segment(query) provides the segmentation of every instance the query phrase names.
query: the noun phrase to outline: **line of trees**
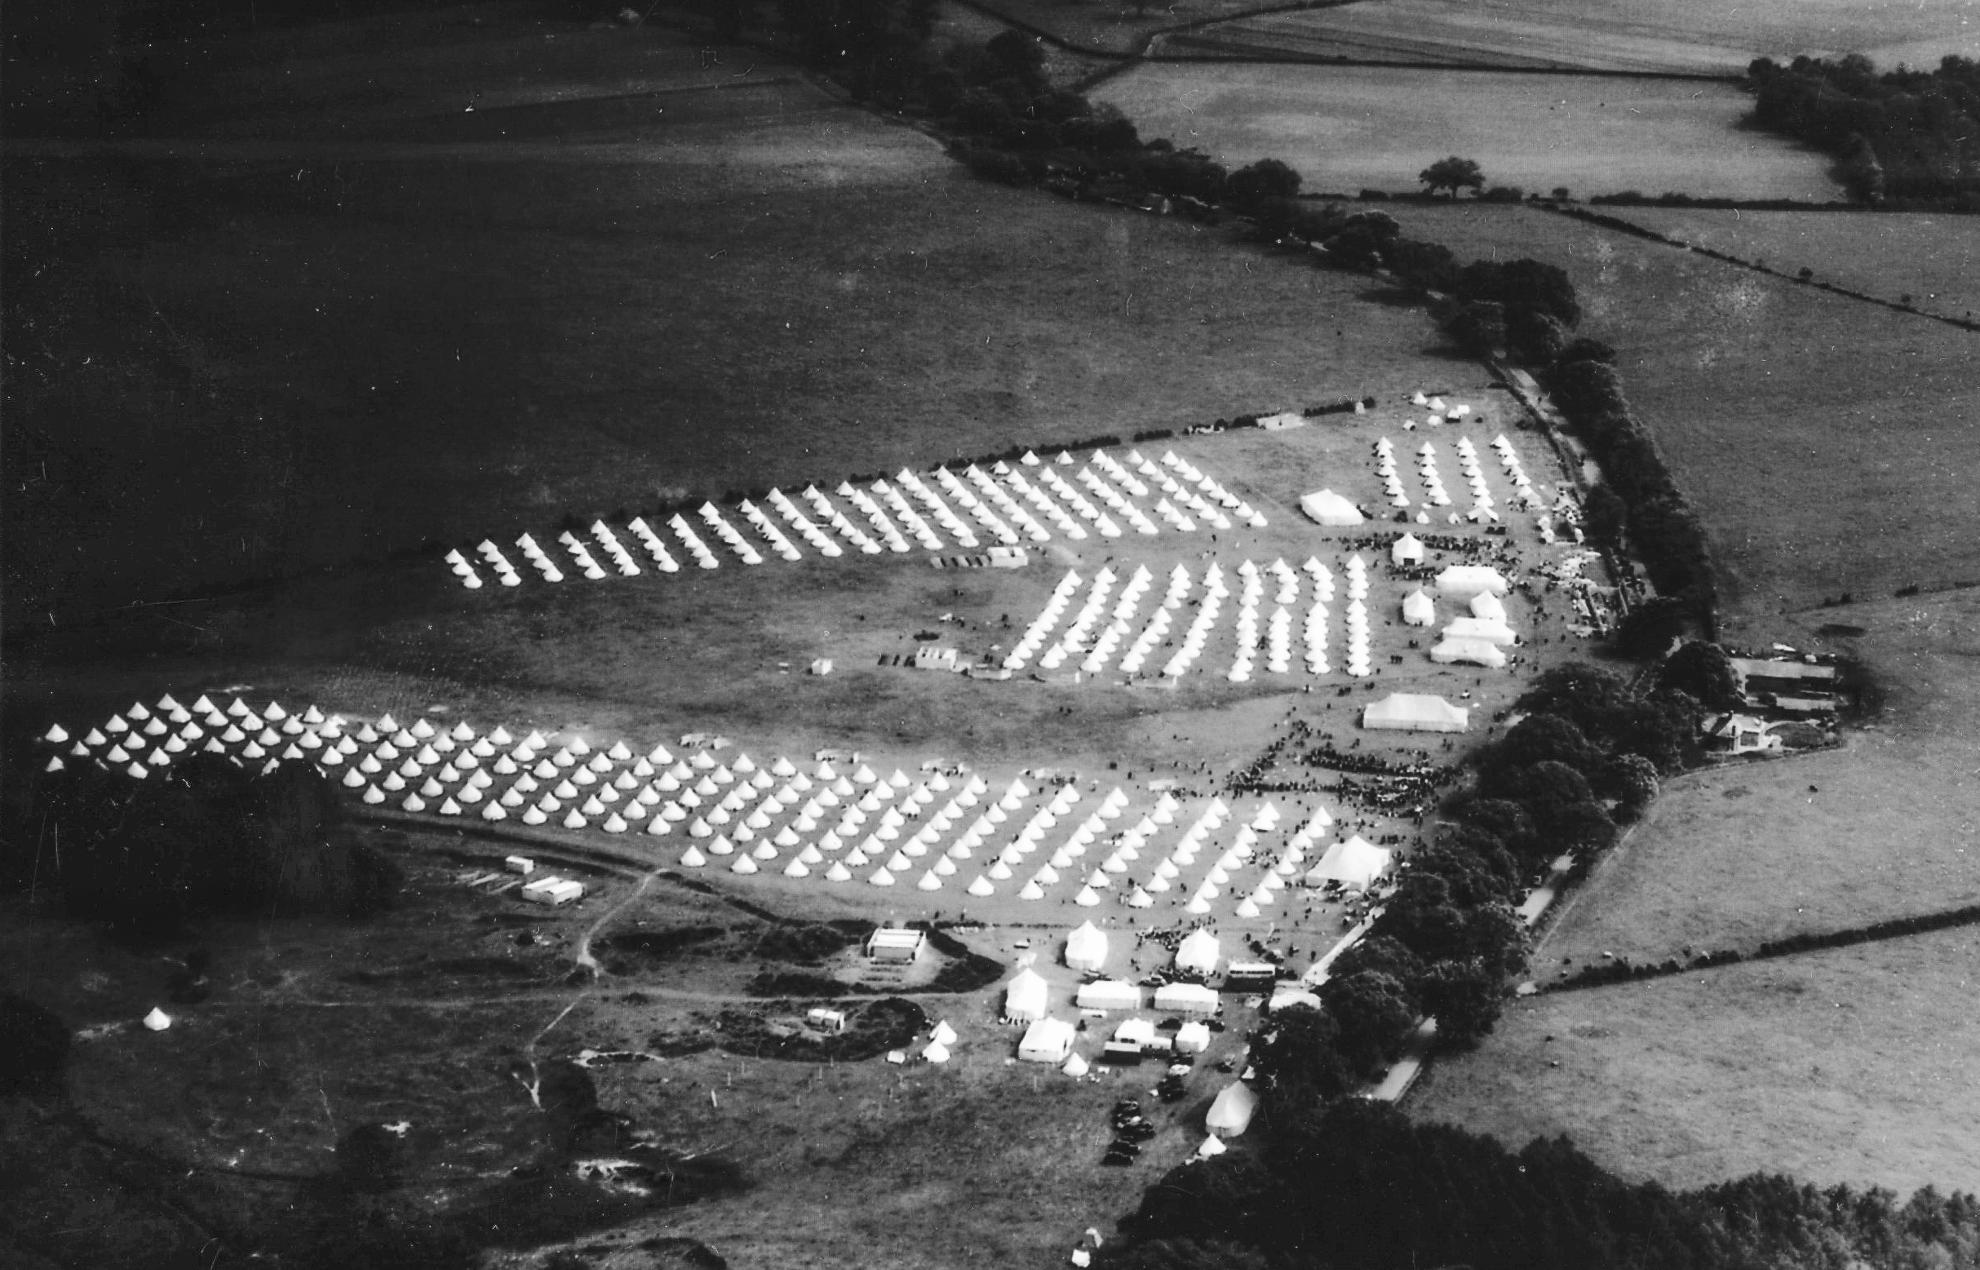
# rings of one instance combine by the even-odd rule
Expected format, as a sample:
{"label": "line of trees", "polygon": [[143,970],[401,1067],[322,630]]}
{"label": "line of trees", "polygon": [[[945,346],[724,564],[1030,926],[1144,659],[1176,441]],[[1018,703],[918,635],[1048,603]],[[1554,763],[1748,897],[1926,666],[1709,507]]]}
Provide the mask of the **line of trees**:
{"label": "line of trees", "polygon": [[1366,937],[1336,961],[1319,1010],[1295,1006],[1275,1014],[1254,1039],[1253,1060],[1274,1116],[1341,1097],[1394,1061],[1415,1018],[1435,1015],[1440,1048],[1467,1049],[1487,1035],[1501,1014],[1508,981],[1525,970],[1529,941],[1515,909],[1528,882],[1564,854],[1583,867],[1616,843],[1621,825],[1638,818],[1658,793],[1662,779],[1693,759],[1697,700],[1665,685],[1639,698],[1614,676],[1588,665],[1572,664],[1543,673],[1516,704],[1526,717],[1471,758],[1476,778],[1444,808],[1454,825],[1414,856]]}
{"label": "line of trees", "polygon": [[1852,54],[1833,60],[1798,57],[1785,67],[1764,57],[1750,64],[1747,84],[1755,96],[1752,119],[1762,127],[1800,139],[1835,156],[1837,174],[1854,197],[1865,202],[1936,202],[1965,211],[1980,211],[1980,60],[1948,54],[1932,72],[1900,68],[1880,75],[1869,57]]}
{"label": "line of trees", "polygon": [[1635,417],[1613,363],[1614,351],[1596,341],[1576,340],[1562,350],[1542,379],[1573,434],[1583,441],[1602,468],[1606,487],[1618,500],[1607,504],[1593,530],[1610,539],[1608,545],[1625,532],[1660,594],[1682,598],[1691,613],[1709,626],[1716,602],[1716,585],[1703,526],[1678,488],[1647,430]]}
{"label": "line of trees", "polygon": [[1519,1151],[1447,1124],[1415,1124],[1390,1107],[1352,1100],[1279,1123],[1263,1151],[1230,1154],[1173,1169],[1146,1193],[1125,1234],[1096,1260],[1105,1270],[1183,1270],[1214,1266],[1245,1270],[1412,1270],[1438,1266],[1488,1270],[1844,1270],[1973,1265],[1980,1252],[1980,1200],[1969,1194],[1943,1195],[1927,1186],[1903,1201],[1886,1189],[1818,1188],[1764,1173],[1694,1191],[1672,1192],[1654,1183],[1625,1181],[1599,1167],[1564,1138],[1536,1139]]}

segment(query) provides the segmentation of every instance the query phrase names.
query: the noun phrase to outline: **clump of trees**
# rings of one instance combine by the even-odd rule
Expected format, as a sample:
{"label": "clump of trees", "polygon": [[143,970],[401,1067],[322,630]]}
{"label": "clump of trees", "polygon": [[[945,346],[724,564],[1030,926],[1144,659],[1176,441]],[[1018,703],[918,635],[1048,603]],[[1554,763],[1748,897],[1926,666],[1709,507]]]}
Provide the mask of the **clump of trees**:
{"label": "clump of trees", "polygon": [[387,905],[400,883],[400,871],[392,861],[355,836],[335,784],[304,764],[285,764],[263,774],[214,755],[196,755],[139,782],[86,765],[46,775],[8,837],[15,854],[42,853],[41,877],[53,876],[70,913],[146,933],[163,934],[202,914],[370,913]]}
{"label": "clump of trees", "polygon": [[1948,54],[1931,72],[1903,68],[1880,75],[1868,57],[1852,54],[1833,60],[1797,56],[1787,67],[1763,57],[1748,68],[1748,86],[1755,96],[1752,119],[1764,128],[1798,138],[1835,157],[1837,174],[1856,199],[1872,203],[1890,200],[1949,204],[1961,210],[1980,210],[1980,60]]}
{"label": "clump of trees", "polygon": [[1696,1191],[1672,1192],[1654,1183],[1627,1182],[1603,1170],[1564,1138],[1536,1139],[1518,1151],[1448,1124],[1416,1124],[1390,1107],[1353,1100],[1277,1121],[1263,1151],[1231,1154],[1175,1168],[1148,1191],[1125,1233],[1097,1262],[1110,1270],[1268,1265],[1293,1270],[1393,1270],[1462,1265],[1477,1270],[1583,1270],[1594,1265],[1629,1270],[1762,1270],[1791,1265],[1806,1270],[1970,1264],[1980,1249],[1980,1199],[1923,1188],[1905,1202],[1887,1190],[1818,1189],[1781,1176],[1757,1175]]}

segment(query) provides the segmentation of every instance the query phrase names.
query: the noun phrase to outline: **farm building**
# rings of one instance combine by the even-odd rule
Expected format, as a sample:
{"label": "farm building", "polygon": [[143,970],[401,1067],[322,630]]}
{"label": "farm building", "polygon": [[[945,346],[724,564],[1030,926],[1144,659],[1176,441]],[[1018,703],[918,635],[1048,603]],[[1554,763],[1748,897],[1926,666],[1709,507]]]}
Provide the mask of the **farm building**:
{"label": "farm building", "polygon": [[875,930],[866,943],[865,954],[874,960],[890,962],[910,962],[918,960],[926,943],[926,935],[923,931],[899,928],[882,927]]}
{"label": "farm building", "polygon": [[1030,1024],[1020,1041],[1017,1056],[1022,1062],[1062,1063],[1071,1056],[1077,1031],[1070,1022],[1050,1017],[1036,1020]]}
{"label": "farm building", "polygon": [[1065,964],[1072,969],[1084,972],[1098,972],[1103,965],[1108,955],[1108,937],[1088,920],[1068,934],[1064,955]]}
{"label": "farm building", "polygon": [[1006,986],[1004,1018],[1020,1022],[1034,1022],[1045,1017],[1048,1001],[1048,981],[1034,971],[1027,968],[1018,973]]}
{"label": "farm building", "polygon": [[1468,730],[1469,708],[1454,706],[1434,695],[1393,693],[1379,701],[1371,703],[1364,710],[1363,727],[1373,730],[1391,730],[1445,732],[1462,732]]}
{"label": "farm building", "polygon": [[1154,1007],[1162,1012],[1200,1014],[1214,1014],[1218,1008],[1218,996],[1215,990],[1202,985],[1183,983],[1173,983],[1156,988],[1154,996]]}
{"label": "farm building", "polygon": [[1206,1114],[1206,1127],[1209,1132],[1223,1138],[1240,1136],[1246,1131],[1256,1110],[1258,1100],[1256,1094],[1241,1081],[1235,1081],[1221,1091]]}
{"label": "farm building", "polygon": [[806,1022],[814,1028],[830,1033],[838,1033],[844,1031],[846,1024],[846,1018],[843,1011],[824,1007],[814,1007],[806,1013]]}
{"label": "farm building", "polygon": [[1730,712],[1710,716],[1701,723],[1701,738],[1706,744],[1736,754],[1763,752],[1782,748],[1781,738],[1767,732],[1767,725],[1763,720],[1749,715]]}
{"label": "farm building", "polygon": [[1137,1009],[1142,1004],[1141,990],[1135,984],[1117,980],[1100,980],[1080,986],[1075,999],[1076,1005],[1083,1009],[1110,1010]]}
{"label": "farm building", "polygon": [[1372,844],[1357,835],[1347,840],[1333,844],[1315,867],[1304,876],[1308,886],[1318,886],[1332,881],[1349,890],[1365,890],[1386,873],[1391,865],[1393,854],[1390,850]]}
{"label": "farm building", "polygon": [[1174,961],[1176,969],[1182,972],[1206,976],[1214,973],[1220,960],[1220,943],[1215,933],[1200,928],[1184,938],[1175,950]]}

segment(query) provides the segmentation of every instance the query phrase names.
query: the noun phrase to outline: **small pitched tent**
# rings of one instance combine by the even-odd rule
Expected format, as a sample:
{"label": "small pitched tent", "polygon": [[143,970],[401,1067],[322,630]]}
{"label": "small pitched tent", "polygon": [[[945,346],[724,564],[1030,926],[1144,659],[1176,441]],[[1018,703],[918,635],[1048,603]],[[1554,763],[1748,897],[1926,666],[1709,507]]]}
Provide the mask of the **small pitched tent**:
{"label": "small pitched tent", "polygon": [[1046,980],[1034,971],[1026,967],[1006,985],[1005,1017],[1014,1021],[1034,1022],[1045,1017],[1048,1001],[1048,985]]}
{"label": "small pitched tent", "polygon": [[1215,1099],[1206,1116],[1206,1130],[1222,1138],[1241,1136],[1248,1128],[1257,1106],[1257,1095],[1239,1080],[1225,1087]]}
{"label": "small pitched tent", "polygon": [[1406,532],[1403,536],[1396,540],[1392,547],[1392,563],[1398,566],[1421,563],[1424,559],[1425,549],[1424,544],[1411,533]]}
{"label": "small pitched tent", "polygon": [[1084,972],[1098,972],[1106,961],[1108,951],[1108,936],[1087,920],[1068,934],[1064,955],[1065,964],[1072,969]]}
{"label": "small pitched tent", "polygon": [[1373,730],[1392,730],[1446,732],[1462,732],[1468,729],[1469,708],[1454,706],[1434,695],[1393,693],[1379,701],[1371,703],[1364,710],[1363,727]]}
{"label": "small pitched tent", "polygon": [[1054,1018],[1041,1018],[1031,1023],[1020,1041],[1017,1055],[1020,1061],[1061,1064],[1071,1055],[1077,1031],[1070,1022]]}
{"label": "small pitched tent", "polygon": [[1301,510],[1315,522],[1324,526],[1352,526],[1364,523],[1364,517],[1356,506],[1344,497],[1327,488],[1303,496],[1300,501]]}
{"label": "small pitched tent", "polygon": [[1402,605],[1402,616],[1406,625],[1424,627],[1434,624],[1436,617],[1434,600],[1419,587],[1404,598]]}

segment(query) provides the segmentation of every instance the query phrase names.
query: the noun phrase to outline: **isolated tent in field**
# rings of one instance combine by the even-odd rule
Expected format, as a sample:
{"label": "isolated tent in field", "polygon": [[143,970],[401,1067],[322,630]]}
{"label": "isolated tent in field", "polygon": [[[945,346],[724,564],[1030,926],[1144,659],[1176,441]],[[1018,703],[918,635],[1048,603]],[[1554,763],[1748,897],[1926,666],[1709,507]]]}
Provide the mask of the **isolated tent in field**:
{"label": "isolated tent in field", "polygon": [[1440,697],[1432,695],[1393,693],[1381,700],[1371,703],[1364,709],[1363,726],[1372,730],[1392,730],[1446,732],[1462,732],[1468,729],[1469,708],[1451,705]]}
{"label": "isolated tent in field", "polygon": [[1004,1017],[1014,1021],[1033,1022],[1044,1018],[1048,1002],[1048,983],[1044,978],[1027,967],[1018,973],[1006,986]]}
{"label": "isolated tent in field", "polygon": [[152,1031],[160,1031],[168,1029],[172,1024],[172,1019],[159,1008],[153,1007],[142,1020],[143,1026]]}
{"label": "isolated tent in field", "polygon": [[1175,951],[1174,962],[1178,970],[1207,976],[1214,973],[1220,959],[1220,943],[1215,933],[1200,928],[1184,938]]}
{"label": "isolated tent in field", "polygon": [[1365,518],[1352,502],[1329,489],[1323,489],[1303,496],[1300,500],[1301,510],[1311,519],[1324,526],[1350,526],[1363,524]]}
{"label": "isolated tent in field", "polygon": [[1206,1137],[1195,1153],[1195,1159],[1208,1159],[1225,1153],[1228,1149],[1222,1141],[1216,1134],[1212,1133]]}
{"label": "isolated tent in field", "polygon": [[1332,881],[1352,890],[1365,890],[1387,872],[1393,857],[1391,850],[1371,844],[1358,835],[1331,846],[1316,866],[1305,875],[1308,885],[1319,885]]}
{"label": "isolated tent in field", "polygon": [[1241,1136],[1248,1128],[1257,1106],[1257,1095],[1241,1081],[1235,1081],[1220,1092],[1206,1115],[1206,1130],[1222,1138]]}
{"label": "isolated tent in field", "polygon": [[1060,1070],[1069,1077],[1078,1078],[1086,1076],[1090,1070],[1090,1066],[1085,1059],[1076,1053],[1072,1053],[1066,1059]]}
{"label": "isolated tent in field", "polygon": [[924,1050],[922,1056],[928,1062],[934,1064],[942,1064],[948,1062],[951,1056],[949,1047],[941,1042],[935,1042],[927,1046]]}
{"label": "isolated tent in field", "polygon": [[1040,1018],[1030,1024],[1019,1043],[1018,1058],[1022,1061],[1056,1063],[1064,1062],[1072,1052],[1077,1032],[1070,1022],[1054,1018]]}
{"label": "isolated tent in field", "polygon": [[1087,920],[1067,935],[1064,959],[1067,967],[1084,972],[1096,972],[1100,970],[1108,955],[1108,936]]}
{"label": "isolated tent in field", "polygon": [[1402,616],[1406,625],[1424,627],[1432,625],[1436,620],[1435,601],[1420,588],[1411,592],[1402,602]]}

